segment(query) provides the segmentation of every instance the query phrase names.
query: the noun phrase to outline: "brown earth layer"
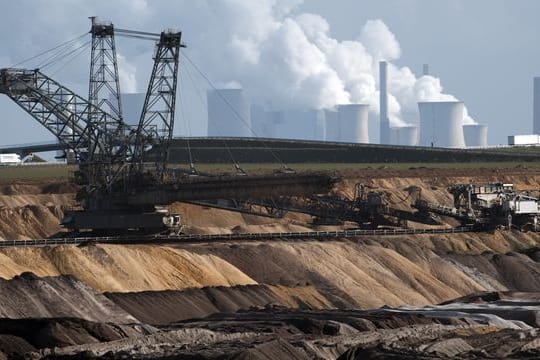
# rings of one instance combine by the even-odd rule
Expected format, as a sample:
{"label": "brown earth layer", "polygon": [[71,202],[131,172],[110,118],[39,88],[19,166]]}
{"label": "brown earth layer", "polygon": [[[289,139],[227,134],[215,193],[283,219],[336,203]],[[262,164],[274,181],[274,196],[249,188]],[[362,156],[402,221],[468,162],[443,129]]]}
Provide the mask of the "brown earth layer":
{"label": "brown earth layer", "polygon": [[[498,231],[494,233],[357,238],[353,240],[231,243],[172,246],[133,245],[101,245],[0,249],[0,288],[0,315],[11,319],[0,320],[0,357],[12,353],[20,354],[46,347],[66,346],[57,353],[43,350],[38,356],[59,357],[99,356],[105,358],[198,358],[264,359],[285,357],[296,358],[408,358],[534,357],[539,355],[540,342],[536,334],[538,311],[537,294],[514,304],[514,297],[521,292],[540,292],[540,234]],[[540,190],[540,170],[516,169],[474,169],[470,170],[424,169],[395,170],[381,169],[342,173],[343,179],[334,189],[335,193],[351,198],[355,183],[362,183],[385,193],[393,207],[411,211],[411,187],[419,186],[426,201],[450,205],[452,200],[446,188],[456,183],[501,181],[514,184],[518,190]],[[66,209],[74,205],[75,186],[51,182],[0,185],[0,238],[32,238],[48,236],[59,231],[58,221]],[[247,231],[295,231],[315,228],[306,215],[289,214],[283,219],[270,219],[183,204],[174,204],[189,232],[212,233]],[[435,316],[433,310],[410,308],[456,299],[464,303],[479,303],[476,307],[453,302],[442,306],[443,315]],[[161,326],[161,332],[127,323],[140,321]],[[395,308],[361,313],[357,310],[376,308],[388,305]],[[38,343],[35,337],[45,333],[48,343]],[[449,219],[442,219],[446,226],[454,225]],[[503,341],[511,345],[497,348]],[[208,319],[194,320],[212,314]],[[463,310],[458,314],[453,306]]]}

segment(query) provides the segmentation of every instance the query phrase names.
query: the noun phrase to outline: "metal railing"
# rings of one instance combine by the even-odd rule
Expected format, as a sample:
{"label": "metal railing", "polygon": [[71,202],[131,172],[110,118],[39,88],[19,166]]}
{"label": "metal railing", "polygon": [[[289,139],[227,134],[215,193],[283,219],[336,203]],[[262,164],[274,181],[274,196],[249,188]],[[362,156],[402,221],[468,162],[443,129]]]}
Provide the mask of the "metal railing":
{"label": "metal railing", "polygon": [[303,240],[307,241],[317,239],[347,239],[368,236],[388,236],[407,235],[430,234],[446,234],[472,232],[475,230],[471,227],[460,227],[454,228],[414,229],[392,229],[358,230],[320,231],[292,232],[258,233],[205,234],[173,235],[149,235],[84,237],[56,238],[24,240],[8,240],[0,241],[0,248],[15,247],[33,247],[67,245],[78,245],[87,243],[116,244],[163,244],[186,243],[196,243],[230,241],[249,241],[278,240]]}

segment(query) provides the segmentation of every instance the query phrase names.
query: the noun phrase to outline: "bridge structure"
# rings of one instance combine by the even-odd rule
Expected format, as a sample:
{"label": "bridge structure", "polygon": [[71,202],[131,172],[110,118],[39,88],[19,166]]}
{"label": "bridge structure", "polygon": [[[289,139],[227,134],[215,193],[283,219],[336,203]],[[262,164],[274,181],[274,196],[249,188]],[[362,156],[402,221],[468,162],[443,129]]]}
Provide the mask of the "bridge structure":
{"label": "bridge structure", "polygon": [[[502,162],[521,161],[539,161],[539,155],[533,152],[522,151],[504,152],[489,148],[483,149],[454,149],[413,146],[403,146],[303,140],[270,138],[228,137],[182,137],[173,137],[170,146],[170,155],[169,162],[174,163],[187,163],[190,159],[185,149],[189,146],[191,150],[192,160],[199,163],[222,163],[230,162],[229,150],[241,163],[274,162],[273,153],[281,156],[289,163],[316,162],[361,163],[377,163],[401,161],[406,162],[470,162],[477,161],[481,162],[498,161]],[[51,141],[34,143],[0,145],[0,153],[16,153],[23,157],[31,153],[67,150],[68,146],[59,142]]]}

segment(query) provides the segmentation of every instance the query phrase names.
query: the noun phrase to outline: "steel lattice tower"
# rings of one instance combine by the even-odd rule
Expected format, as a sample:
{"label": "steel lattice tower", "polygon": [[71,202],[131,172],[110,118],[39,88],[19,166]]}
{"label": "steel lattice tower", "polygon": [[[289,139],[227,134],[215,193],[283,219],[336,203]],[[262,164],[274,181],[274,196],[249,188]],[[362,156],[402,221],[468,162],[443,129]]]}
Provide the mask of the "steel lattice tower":
{"label": "steel lattice tower", "polygon": [[[123,122],[117,61],[113,24],[108,22],[98,22],[97,17],[90,17],[92,24],[90,32],[92,36],[92,40],[88,100],[92,105],[103,110]],[[90,118],[95,120],[93,114],[90,114]]]}
{"label": "steel lattice tower", "polygon": [[[149,146],[157,146],[157,158],[154,162],[157,166],[156,178],[162,180],[168,160],[168,147],[173,135],[179,59],[179,53],[181,46],[181,32],[168,31],[162,32],[156,48],[153,67],[137,131],[137,136],[132,165],[132,170],[141,171],[144,161],[145,150]],[[153,143],[147,143],[150,138]]]}

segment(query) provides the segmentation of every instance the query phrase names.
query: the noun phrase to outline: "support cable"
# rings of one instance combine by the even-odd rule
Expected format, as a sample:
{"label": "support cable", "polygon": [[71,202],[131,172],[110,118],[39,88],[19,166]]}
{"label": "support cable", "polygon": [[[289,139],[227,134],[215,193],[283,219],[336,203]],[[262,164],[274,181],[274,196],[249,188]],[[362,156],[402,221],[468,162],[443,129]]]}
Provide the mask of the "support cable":
{"label": "support cable", "polygon": [[[239,163],[236,160],[234,156],[225,139],[221,139],[222,142],[225,147],[230,158],[236,171],[242,174],[245,174],[245,171],[241,168]],[[197,95],[198,95],[202,105],[206,104],[203,97],[200,89],[195,80],[194,80],[186,66],[184,66],[183,69],[186,69],[186,72],[192,84],[196,91]]]}
{"label": "support cable", "polygon": [[[182,117],[187,124],[188,130],[188,136],[186,137],[187,143],[187,148],[189,157],[189,161],[190,173],[193,175],[197,175],[198,173],[194,165],[192,153],[190,144],[191,130],[189,119],[190,118],[186,117],[185,110],[182,97],[182,91],[180,91],[179,94],[179,99]],[[179,72],[179,79],[180,83],[182,83],[181,78],[181,72]]]}
{"label": "support cable", "polygon": [[259,136],[242,116],[238,112],[226,98],[220,93],[215,85],[211,81],[187,55],[183,52],[179,53],[184,56],[190,65],[203,77],[213,90],[215,90],[218,95],[221,99],[233,112],[237,118],[241,120],[254,136],[254,137],[258,139],[274,158],[282,167],[285,170],[290,171],[291,169],[285,162],[280,159],[277,155]]}
{"label": "support cable", "polygon": [[58,62],[63,60],[79,50],[88,46],[91,42],[92,41],[87,41],[87,42],[71,50],[55,59],[53,59],[40,67],[41,70],[46,69],[46,68],[57,64]]}
{"label": "support cable", "polygon": [[47,57],[46,57],[36,64],[35,68],[42,68],[42,66],[49,63],[53,63],[62,59],[73,47],[78,45],[78,43],[73,43],[59,49],[58,49]]}
{"label": "support cable", "polygon": [[52,77],[59,73],[60,71],[64,69],[71,63],[88,49],[90,45],[90,42],[89,42],[79,48],[79,52],[73,54],[71,58],[66,61],[55,71],[50,75]]}
{"label": "support cable", "polygon": [[82,38],[88,34],[87,32],[86,32],[82,34],[65,42],[64,42],[44,51],[41,52],[33,56],[26,59],[20,61],[10,66],[10,68],[13,68],[30,61],[35,59],[50,52],[76,41]]}

